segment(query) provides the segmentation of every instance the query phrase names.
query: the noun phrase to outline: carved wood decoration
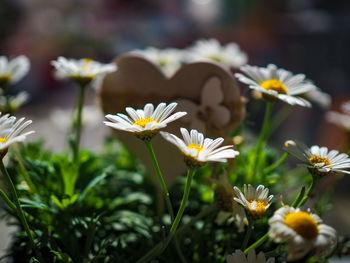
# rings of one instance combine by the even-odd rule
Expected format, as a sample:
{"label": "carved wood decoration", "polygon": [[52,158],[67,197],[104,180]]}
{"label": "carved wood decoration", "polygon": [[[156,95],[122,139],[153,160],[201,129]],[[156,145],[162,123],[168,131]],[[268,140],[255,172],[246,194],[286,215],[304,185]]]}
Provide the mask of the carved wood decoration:
{"label": "carved wood decoration", "polygon": [[[187,111],[188,115],[170,124],[165,130],[175,134],[181,138],[179,127],[194,128],[204,133],[205,137],[220,137],[228,138],[232,130],[243,118],[245,111],[244,102],[232,73],[224,66],[215,62],[198,62],[183,65],[171,78],[166,77],[159,66],[138,54],[124,54],[113,61],[118,65],[118,70],[106,76],[99,92],[101,106],[105,114],[125,113],[125,107],[142,108],[146,103],[150,102],[156,105],[162,102],[170,103],[175,101],[179,103],[175,111]],[[166,142],[161,136],[157,135],[152,142],[167,184],[171,184],[180,171],[186,169],[182,161],[182,157],[176,147]],[[145,163],[149,171],[153,175],[153,168],[145,146],[142,142],[129,133],[115,130],[119,139],[138,157]]]}

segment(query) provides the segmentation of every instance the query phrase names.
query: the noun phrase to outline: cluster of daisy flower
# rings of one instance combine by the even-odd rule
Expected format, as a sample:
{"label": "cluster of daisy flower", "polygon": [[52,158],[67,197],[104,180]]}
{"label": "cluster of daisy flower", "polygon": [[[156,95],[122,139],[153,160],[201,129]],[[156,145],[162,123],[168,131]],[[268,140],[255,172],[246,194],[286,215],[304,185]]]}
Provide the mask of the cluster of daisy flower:
{"label": "cluster of daisy flower", "polygon": [[30,67],[30,61],[26,56],[22,55],[9,60],[6,56],[0,56],[0,112],[7,112],[12,114],[16,112],[23,104],[27,102],[29,98],[29,94],[25,91],[20,92],[16,95],[9,95],[8,90],[10,86],[15,84],[25,77],[29,71]]}
{"label": "cluster of daisy flower", "polygon": [[236,69],[247,63],[248,57],[246,53],[242,51],[237,43],[232,42],[222,46],[219,41],[215,39],[200,39],[191,46],[187,48],[183,49],[170,48],[160,49],[153,47],[149,47],[143,50],[135,50],[130,53],[138,54],[145,57],[159,66],[167,77],[172,77],[183,64],[197,62],[207,61],[216,62],[227,67]]}
{"label": "cluster of daisy flower", "polygon": [[[246,262],[274,263],[276,258],[267,256],[262,252],[256,254],[255,249],[268,238],[286,251],[288,260],[299,260],[309,253],[319,258],[330,256],[337,242],[337,235],[335,229],[323,223],[322,219],[309,209],[305,211],[300,209],[307,201],[317,182],[324,177],[340,173],[350,174],[350,159],[347,154],[316,145],[309,147],[298,141],[286,141],[284,149],[287,155],[291,154],[298,158],[311,174],[313,180],[306,193],[303,188],[294,203],[290,205],[283,203],[282,207],[275,210],[268,220],[269,230],[263,237],[247,248],[252,230],[257,221],[268,216],[267,211],[273,207],[274,195],[269,194],[271,189],[261,184],[255,187],[251,184],[255,180],[243,185],[243,191],[237,186],[231,186],[227,180],[217,183],[216,196],[224,210],[232,214],[232,221],[236,222],[238,229],[246,232],[241,249],[227,256],[227,263]],[[303,74],[294,74],[273,64],[262,67],[246,65],[247,57],[234,42],[223,47],[214,39],[198,41],[194,46],[187,49],[187,54],[174,49],[161,51],[151,48],[139,52],[162,67],[168,76],[172,75],[185,61],[190,62],[208,60],[215,61],[240,70],[241,72],[234,75],[237,79],[259,94],[268,104],[264,124],[257,145],[253,150],[248,177],[255,179],[260,156],[267,139],[269,120],[273,103],[279,101],[292,105],[311,107],[310,100],[322,97],[318,102],[324,105],[329,104],[328,95],[323,93],[316,85]],[[168,104],[162,102],[156,106],[149,102],[141,109],[125,108],[126,113],[107,114],[104,124],[114,129],[131,133],[146,144],[150,152],[170,214],[172,210],[170,197],[153,151],[151,141],[159,133],[164,139],[177,147],[180,151],[188,168],[187,180],[178,214],[172,218],[172,225],[165,242],[142,262],[158,256],[166,247],[172,238],[176,239],[176,231],[184,212],[189,195],[192,177],[198,169],[210,162],[223,163],[235,158],[240,154],[232,144],[222,146],[225,140],[221,137],[215,139],[205,138],[204,134],[194,129],[179,128],[182,138],[163,130],[171,123],[185,116],[187,112],[174,112],[177,105],[176,101]],[[84,101],[84,91],[87,85],[100,80],[107,74],[118,70],[115,64],[104,64],[88,59],[68,59],[60,57],[52,63],[56,70],[56,76],[60,78],[72,78],[81,88],[80,99],[77,108],[77,122],[75,143],[73,145],[73,158],[77,160],[81,127],[81,118]],[[21,142],[34,131],[21,132],[32,123],[7,114],[0,116],[0,155],[2,161],[12,143]],[[0,57],[0,87],[6,90],[7,86],[20,80],[29,71],[29,61],[23,55],[11,61],[4,57]],[[5,103],[20,103],[24,101],[25,94],[20,98],[5,97]],[[340,117],[349,122],[350,116],[350,103],[342,106],[347,115]],[[349,129],[350,125],[346,126],[344,121],[338,121]],[[21,215],[21,210],[19,205],[16,212]],[[25,228],[25,218],[21,216]]]}

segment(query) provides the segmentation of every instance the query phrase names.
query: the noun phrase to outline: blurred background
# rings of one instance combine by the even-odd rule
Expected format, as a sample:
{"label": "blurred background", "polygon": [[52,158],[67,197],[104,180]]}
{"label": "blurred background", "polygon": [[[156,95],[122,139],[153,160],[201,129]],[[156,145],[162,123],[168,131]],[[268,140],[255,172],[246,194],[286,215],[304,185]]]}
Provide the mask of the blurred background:
{"label": "blurred background", "polygon": [[[30,92],[31,99],[17,114],[34,120],[33,128],[36,132],[36,138],[46,137],[46,147],[64,150],[66,131],[63,117],[75,104],[75,97],[77,90],[72,82],[57,82],[53,76],[53,68],[49,62],[60,56],[75,58],[89,57],[102,62],[109,62],[124,52],[151,46],[162,48],[170,47],[184,48],[201,38],[216,38],[223,44],[236,41],[249,57],[249,64],[263,66],[272,63],[296,73],[303,73],[315,82],[320,89],[332,96],[331,110],[339,110],[341,104],[350,98],[350,1],[342,0],[168,0],[51,0],[0,0],[0,55],[15,56],[23,54],[29,57],[31,64],[30,73],[10,90],[14,95],[23,90]],[[308,145],[317,144],[344,151],[349,140],[346,130],[325,121],[325,110],[316,105],[311,110],[295,107],[286,124],[278,130],[272,143],[281,148],[283,141],[290,138],[302,140]],[[337,187],[333,199],[333,210],[324,220],[343,234],[350,234],[350,214],[347,208],[350,200],[347,190],[350,185],[350,176],[346,176]],[[104,136],[108,131],[101,123],[104,114],[92,112],[90,116],[97,116],[87,128],[82,140],[85,147],[99,149]],[[256,125],[247,123],[250,128],[259,130],[262,115],[251,116],[248,109],[247,118]],[[5,228],[1,227],[0,249],[3,250],[8,242]],[[87,104],[95,104],[96,98],[94,90],[90,90]],[[241,84],[243,94],[251,100],[248,89]],[[55,108],[61,108],[61,114],[50,114]]]}

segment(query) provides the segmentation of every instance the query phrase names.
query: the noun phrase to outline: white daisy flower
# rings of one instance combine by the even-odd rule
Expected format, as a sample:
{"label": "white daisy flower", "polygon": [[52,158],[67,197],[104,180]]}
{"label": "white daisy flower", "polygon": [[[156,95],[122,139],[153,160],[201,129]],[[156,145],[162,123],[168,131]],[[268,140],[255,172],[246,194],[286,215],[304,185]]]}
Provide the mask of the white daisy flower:
{"label": "white daisy flower", "polygon": [[232,255],[228,255],[226,258],[226,262],[229,263],[274,263],[275,261],[275,259],[273,258],[269,258],[267,261],[263,252],[260,252],[257,256],[255,250],[256,249],[252,249],[248,251],[248,255],[246,257],[244,254],[241,250],[236,250]]}
{"label": "white daisy flower", "polygon": [[276,211],[269,221],[270,228],[269,233],[270,238],[277,243],[279,243],[287,241],[287,260],[296,260],[301,258],[306,255],[309,251],[314,250],[316,257],[327,256],[332,250],[336,244],[337,239],[336,231],[331,227],[323,223],[321,219],[316,214],[305,212],[295,208],[287,206],[284,206]]}
{"label": "white daisy flower", "polygon": [[330,106],[332,102],[332,99],[330,95],[324,92],[323,92],[318,88],[304,94],[304,96],[306,99],[311,101],[317,104],[321,107],[325,109],[328,109]]}
{"label": "white daisy flower", "polygon": [[104,116],[112,122],[104,122],[106,125],[116,129],[130,132],[134,133],[137,137],[143,140],[148,140],[152,138],[157,134],[159,130],[167,126],[167,124],[178,119],[187,114],[186,112],[178,112],[170,116],[169,116],[175,109],[178,103],[171,103],[167,107],[165,103],[160,103],[155,110],[153,104],[149,103],[145,105],[143,110],[140,109],[136,110],[130,107],[127,107],[126,110],[129,116],[119,113],[116,115],[107,114],[109,115]]}
{"label": "white daisy flower", "polygon": [[87,84],[98,77],[100,77],[117,70],[117,66],[113,63],[103,64],[88,58],[80,59],[68,59],[64,57],[58,57],[58,59],[51,62],[51,64],[55,67],[56,71],[55,74],[57,78],[61,79],[68,78],[72,78],[77,82],[81,84]]}
{"label": "white daisy flower", "polygon": [[26,56],[22,55],[10,60],[8,60],[8,58],[4,56],[0,56],[0,86],[4,86],[15,83],[22,79],[28,72],[30,68],[30,62],[29,60]]}
{"label": "white daisy flower", "polygon": [[346,102],[341,105],[341,108],[344,113],[342,113],[334,111],[330,111],[326,113],[326,119],[327,121],[337,125],[341,126],[345,129],[349,131],[350,131],[350,101],[348,102]]}
{"label": "white daisy flower", "polygon": [[301,160],[313,175],[317,175],[321,176],[328,175],[339,172],[339,173],[343,173],[350,174],[350,171],[344,170],[350,168],[350,159],[348,155],[344,153],[339,153],[339,151],[335,150],[328,151],[328,147],[320,147],[315,145],[310,148],[300,142],[295,143],[290,143],[285,145],[284,149],[288,152],[296,157]]}
{"label": "white daisy flower", "polygon": [[262,217],[271,204],[272,199],[273,195],[268,196],[270,190],[262,185],[260,185],[255,189],[252,185],[248,184],[249,185],[244,184],[244,195],[238,187],[234,186],[234,191],[238,198],[235,197],[234,200],[242,205],[246,211],[248,215],[254,219],[258,219]]}
{"label": "white daisy flower", "polygon": [[350,115],[350,101],[346,102],[341,105],[342,110],[347,114]]}
{"label": "white daisy flower", "polygon": [[139,54],[146,57],[146,58],[159,66],[167,77],[172,77],[181,66],[184,58],[185,51],[178,49],[173,48],[159,49],[153,47],[149,47],[143,50],[138,50],[132,51],[132,53]]}
{"label": "white daisy flower", "polygon": [[316,86],[311,81],[306,79],[304,74],[298,74],[294,75],[289,71],[279,68],[276,65],[270,64],[266,67],[261,67],[246,65],[240,67],[240,70],[244,72],[248,77],[240,73],[236,73],[235,76],[242,82],[248,85],[252,89],[262,93],[263,97],[268,100],[281,100],[292,105],[298,105],[306,107],[311,107],[310,102],[300,96],[303,94],[308,93],[316,89]]}
{"label": "white daisy flower", "polygon": [[241,50],[238,44],[234,43],[230,43],[224,46],[221,45],[218,40],[214,39],[201,39],[196,42],[192,47],[188,48],[188,54],[187,52],[188,57],[186,60],[190,62],[193,62],[209,60],[218,62],[230,67],[234,68],[238,68],[243,65],[247,63],[248,57],[246,53]]}
{"label": "white daisy flower", "polygon": [[204,138],[204,135],[193,129],[189,133],[187,129],[181,128],[180,130],[184,139],[183,140],[172,134],[165,132],[161,132],[162,136],[171,143],[178,147],[183,154],[184,155],[186,164],[190,167],[198,167],[208,162],[226,162],[230,158],[235,158],[240,152],[233,150],[233,145],[229,145],[218,148],[225,140],[221,137],[214,140],[209,138]]}
{"label": "white daisy flower", "polygon": [[0,96],[0,109],[4,111],[6,110],[15,111],[25,103],[28,101],[29,97],[29,96],[28,92],[24,91],[20,92],[15,96],[11,96],[7,99],[9,99],[9,105],[10,109],[6,109],[7,105],[6,98],[5,96]]}
{"label": "white daisy flower", "polygon": [[0,117],[0,155],[1,159],[7,152],[8,147],[12,144],[18,142],[25,140],[27,135],[34,133],[34,131],[30,131],[22,134],[21,133],[26,127],[32,123],[32,121],[30,120],[23,122],[25,118],[22,118],[16,121],[16,117],[7,114]]}

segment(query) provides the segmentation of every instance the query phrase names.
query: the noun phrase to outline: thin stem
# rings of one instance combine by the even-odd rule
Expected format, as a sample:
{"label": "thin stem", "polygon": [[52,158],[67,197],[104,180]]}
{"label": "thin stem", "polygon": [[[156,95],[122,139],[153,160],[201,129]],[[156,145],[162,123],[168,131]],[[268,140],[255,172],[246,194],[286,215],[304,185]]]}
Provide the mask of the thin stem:
{"label": "thin stem", "polygon": [[248,250],[254,249],[258,247],[264,243],[268,238],[269,234],[267,232],[265,235],[261,237],[261,238],[246,249],[244,250],[244,254],[246,254],[250,251]]}
{"label": "thin stem", "polygon": [[31,193],[36,193],[37,191],[37,190],[27,171],[25,167],[24,166],[24,161],[21,155],[20,151],[15,151],[16,156],[17,156],[19,168],[21,172],[23,177],[27,184]]}
{"label": "thin stem", "polygon": [[297,208],[298,205],[301,201],[305,194],[306,188],[307,187],[303,186],[298,194],[296,198],[292,204],[291,206],[295,208]]}
{"label": "thin stem", "polygon": [[16,207],[10,200],[6,194],[5,192],[0,189],[0,196],[12,210],[16,211]]}
{"label": "thin stem", "polygon": [[291,114],[292,110],[292,108],[290,105],[286,104],[281,110],[279,110],[275,117],[273,119],[271,123],[268,135],[268,137],[270,137],[276,129],[280,128],[279,127],[287,117]]}
{"label": "thin stem", "polygon": [[0,168],[2,173],[7,181],[8,185],[9,185],[10,191],[16,207],[16,211],[28,237],[30,242],[30,244],[35,252],[40,261],[40,262],[44,262],[42,259],[40,252],[38,251],[35,245],[33,237],[30,229],[23,212],[22,208],[21,208],[17,193],[14,185],[9,174],[8,174],[7,170],[4,165],[3,160],[1,160],[0,164]]}
{"label": "thin stem", "polygon": [[248,182],[252,182],[254,179],[257,170],[260,157],[260,154],[264,146],[266,138],[267,138],[269,128],[269,124],[273,106],[273,102],[268,102],[266,108],[266,110],[263,124],[257,144],[256,149],[254,154],[254,158],[253,158],[250,166],[250,170],[248,172]]}
{"label": "thin stem", "polygon": [[248,228],[245,235],[244,239],[242,243],[241,249],[242,251],[246,248],[250,238],[252,231],[254,223],[255,222],[251,219],[248,219]]}
{"label": "thin stem", "polygon": [[310,195],[315,187],[318,181],[318,177],[316,176],[312,176],[312,181],[308,189],[307,190],[307,191],[302,200],[300,201],[298,205],[296,205],[296,208],[298,208],[304,205],[308,199]]}
{"label": "thin stem", "polygon": [[184,194],[181,202],[179,210],[174,221],[170,230],[170,235],[174,235],[175,232],[180,222],[187,203],[190,191],[191,185],[192,180],[194,175],[196,171],[195,169],[188,169],[187,174],[187,178],[185,186]]}
{"label": "thin stem", "polygon": [[[170,198],[170,195],[166,185],[163,177],[156,157],[153,148],[151,141],[146,140],[144,141],[149,152],[152,160],[153,164],[155,170],[163,193],[165,198],[168,211],[171,217],[172,222],[173,224],[174,218],[174,214],[173,209]],[[182,262],[184,263],[187,261],[186,260],[181,250],[177,237],[175,236],[174,240],[175,242],[175,247],[178,254]]]}
{"label": "thin stem", "polygon": [[283,164],[287,157],[288,157],[289,153],[287,152],[285,152],[280,159],[271,165],[264,169],[263,173],[265,174],[263,175],[266,175],[270,173],[280,166],[282,164]]}
{"label": "thin stem", "polygon": [[139,260],[138,259],[137,263],[144,263],[149,262],[153,259],[160,255],[166,248],[173,237],[175,236],[177,228],[181,220],[184,211],[186,206],[190,191],[192,179],[196,171],[196,169],[188,169],[187,174],[187,178],[184,192],[180,207],[175,219],[170,230],[170,232],[166,239],[156,245],[155,247]]}
{"label": "thin stem", "polygon": [[174,214],[170,198],[170,195],[166,185],[160,169],[159,166],[157,159],[155,155],[151,141],[145,141],[146,146],[150,154],[153,164],[155,170],[162,190],[165,198],[168,210],[169,213],[172,219],[173,221],[174,219]]}
{"label": "thin stem", "polygon": [[76,136],[74,144],[73,155],[73,160],[76,161],[78,160],[79,152],[79,148],[81,135],[82,125],[82,111],[84,103],[85,94],[86,90],[86,85],[81,84],[80,86],[78,102],[77,107],[76,127]]}

